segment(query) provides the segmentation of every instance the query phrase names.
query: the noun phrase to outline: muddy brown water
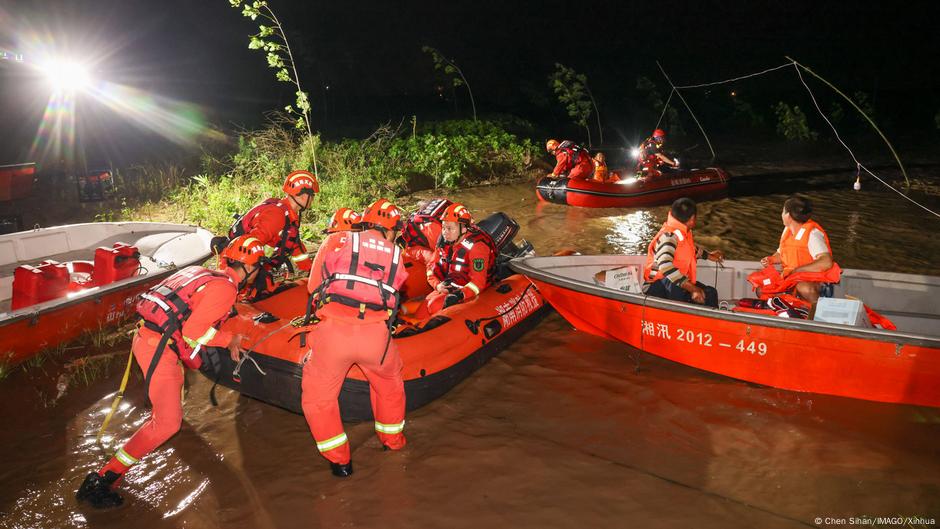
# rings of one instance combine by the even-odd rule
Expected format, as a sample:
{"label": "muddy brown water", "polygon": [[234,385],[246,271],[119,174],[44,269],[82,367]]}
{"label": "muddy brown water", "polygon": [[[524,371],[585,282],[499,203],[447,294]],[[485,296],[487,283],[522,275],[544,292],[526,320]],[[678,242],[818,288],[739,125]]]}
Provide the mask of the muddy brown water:
{"label": "muddy brown water", "polygon": [[[0,383],[0,408],[5,423],[0,430],[0,527],[248,527],[782,527],[849,525],[852,517],[903,516],[940,520],[940,409],[892,405],[776,390],[702,372],[573,330],[562,318],[554,314],[448,394],[407,417],[407,449],[397,453],[382,452],[369,423],[347,425],[356,472],[350,479],[335,479],[316,450],[303,418],[220,387],[218,408],[207,399],[210,384],[198,374],[188,373],[183,430],[130,471],[123,487],[127,505],[115,511],[97,512],[75,503],[74,492],[86,472],[96,467],[147,418],[138,369],[103,449],[93,439],[121,379],[123,356],[110,365],[107,376],[87,386],[78,383],[54,403],[57,362],[15,372]],[[938,220],[868,183],[862,194],[851,192],[851,178],[810,191],[842,266],[940,275]],[[641,252],[665,216],[666,206],[641,210],[579,209],[536,203],[531,184],[471,189],[455,194],[480,216],[501,209],[519,220],[524,235],[545,255],[567,247],[591,253]],[[706,247],[721,248],[730,259],[760,258],[773,250],[781,229],[779,211],[787,193],[759,186],[752,192],[701,205],[697,237]],[[936,209],[936,197],[918,196]]]}

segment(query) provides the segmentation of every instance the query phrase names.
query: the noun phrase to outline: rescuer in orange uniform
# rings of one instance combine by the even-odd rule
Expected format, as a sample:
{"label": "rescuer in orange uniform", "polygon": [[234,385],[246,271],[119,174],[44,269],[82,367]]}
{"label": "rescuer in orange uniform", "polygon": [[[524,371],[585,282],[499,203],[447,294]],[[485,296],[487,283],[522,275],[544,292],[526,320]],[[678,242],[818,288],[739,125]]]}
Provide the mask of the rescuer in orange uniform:
{"label": "rescuer in orange uniform", "polygon": [[724,260],[721,250],[709,251],[695,244],[692,232],[697,220],[696,203],[688,198],[679,198],[672,204],[667,220],[649,245],[647,258],[644,268],[644,292],[651,296],[718,307],[718,294],[716,288],[697,282],[697,259],[704,258],[718,262]]}
{"label": "rescuer in orange uniform", "polygon": [[442,216],[452,202],[445,198],[435,198],[422,205],[416,212],[410,215],[403,228],[400,239],[404,247],[404,252],[407,267],[421,272],[410,274],[406,283],[402,287],[402,299],[423,298],[427,293],[428,286],[425,279],[425,270],[435,259],[442,228]]}
{"label": "rescuer in orange uniform", "polygon": [[311,205],[314,195],[319,192],[319,184],[315,175],[308,171],[299,170],[292,172],[288,175],[282,188],[286,196],[282,198],[270,198],[260,203],[238,218],[229,230],[228,238],[233,239],[240,235],[247,234],[259,240],[266,246],[273,248],[273,252],[263,264],[263,268],[254,281],[246,286],[242,293],[246,299],[255,299],[259,296],[274,289],[273,273],[285,264],[292,273],[295,267],[301,271],[309,271],[311,267],[310,257],[300,237],[301,218],[304,211]]}
{"label": "rescuer in orange uniform", "polygon": [[654,177],[662,175],[663,169],[674,169],[678,168],[678,161],[664,154],[663,150],[666,134],[662,129],[657,129],[653,131],[652,136],[644,141],[638,149],[636,173],[638,178],[647,177]]}
{"label": "rescuer in orange uniform", "polygon": [[549,139],[546,144],[546,151],[556,157],[556,165],[549,177],[558,178],[564,176],[573,179],[587,179],[591,178],[594,171],[594,163],[586,148],[567,140],[560,142],[554,139]]}
{"label": "rescuer in orange uniform", "polygon": [[473,224],[471,214],[467,208],[458,203],[452,203],[443,214],[442,231],[443,244],[438,247],[436,257],[427,268],[427,281],[434,290],[416,312],[415,317],[424,319],[450,306],[474,299],[494,281],[496,261],[498,252],[492,238]]}
{"label": "rescuer in orange uniform", "polygon": [[129,468],[180,430],[183,415],[181,393],[184,377],[178,363],[196,370],[202,365],[201,348],[211,346],[228,348],[234,361],[239,358],[241,337],[217,329],[231,315],[239,287],[252,280],[257,273],[259,260],[264,254],[263,245],[257,239],[244,235],[233,240],[221,253],[221,270],[216,271],[197,266],[191,266],[174,274],[142,295],[136,309],[141,321],[132,344],[132,351],[145,376],[145,385],[152,407],[152,416],[117,452],[103,468],[87,475],[76,495],[78,501],[86,501],[96,508],[116,507],[122,503],[122,497],[113,489]]}
{"label": "rescuer in orange uniform", "polygon": [[827,234],[822,227],[810,218],[813,210],[811,200],[794,195],[785,201],[781,215],[784,226],[777,251],[773,254],[762,259],[761,264],[766,267],[782,263],[783,271],[782,277],[790,281],[799,280],[795,285],[796,294],[814,306],[818,300],[822,288],[827,284],[838,283],[841,277],[841,269],[833,260],[832,251]]}
{"label": "rescuer in orange uniform", "polygon": [[404,426],[405,398],[401,360],[396,344],[391,339],[390,327],[394,320],[399,301],[398,289],[407,277],[401,249],[394,243],[403,224],[402,212],[386,199],[379,199],[365,209],[359,226],[363,231],[331,234],[318,250],[315,262],[323,264],[312,270],[308,286],[317,303],[316,317],[320,320],[310,331],[312,342],[309,359],[304,365],[302,379],[302,407],[318,450],[330,462],[332,473],[342,478],[353,473],[350,448],[341,420],[338,397],[347,372],[353,364],[359,365],[369,381],[376,434],[386,449],[399,450],[405,446]]}

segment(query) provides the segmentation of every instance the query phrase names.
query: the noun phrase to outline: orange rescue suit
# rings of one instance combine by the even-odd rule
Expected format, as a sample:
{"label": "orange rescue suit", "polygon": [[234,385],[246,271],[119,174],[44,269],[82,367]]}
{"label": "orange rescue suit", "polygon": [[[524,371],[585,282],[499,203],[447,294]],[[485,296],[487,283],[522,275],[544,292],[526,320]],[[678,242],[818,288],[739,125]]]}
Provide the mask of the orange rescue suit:
{"label": "orange rescue suit", "polygon": [[[162,444],[179,431],[183,415],[181,393],[184,379],[179,357],[167,348],[162,354],[150,381],[148,395],[152,405],[152,415],[98,473],[103,476],[108,470],[122,474],[141,458]],[[222,278],[208,282],[192,295],[189,304],[191,311],[183,323],[181,334],[187,342],[191,341],[203,346],[226,347],[232,339],[231,334],[220,330],[215,330],[215,326],[229,315],[236,300],[238,277],[233,269],[229,268],[224,270],[230,280]],[[132,350],[135,358],[145,375],[162,335],[142,325],[138,330],[132,342]],[[181,274],[199,267],[192,267],[176,273]]]}

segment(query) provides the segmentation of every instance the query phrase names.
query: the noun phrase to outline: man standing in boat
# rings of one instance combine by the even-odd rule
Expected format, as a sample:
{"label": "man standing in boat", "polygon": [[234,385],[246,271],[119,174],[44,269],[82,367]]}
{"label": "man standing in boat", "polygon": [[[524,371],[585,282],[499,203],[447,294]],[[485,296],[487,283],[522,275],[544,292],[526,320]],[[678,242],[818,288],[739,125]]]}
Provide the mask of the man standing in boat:
{"label": "man standing in boat", "polygon": [[828,237],[820,225],[811,219],[813,208],[809,199],[793,195],[785,201],[781,215],[784,227],[777,251],[773,254],[761,259],[761,264],[766,267],[781,264],[783,269],[781,287],[794,288],[797,295],[815,307],[822,289],[840,281],[841,270],[832,257],[832,252]]}
{"label": "man standing in boat", "polygon": [[560,142],[554,139],[549,139],[546,144],[546,150],[556,158],[556,165],[549,177],[554,178],[559,178],[565,176],[572,179],[588,179],[592,177],[594,170],[594,163],[587,149],[569,140],[565,140]]}
{"label": "man standing in boat", "polygon": [[453,203],[444,211],[441,236],[443,243],[438,247],[435,259],[427,267],[427,281],[434,290],[426,297],[426,301],[416,310],[415,317],[422,319],[431,316],[447,307],[474,299],[493,282],[498,252],[495,244],[490,235],[473,224],[471,214],[467,208],[458,203]]}
{"label": "man standing in boat", "polygon": [[404,433],[405,398],[401,359],[396,344],[391,338],[391,324],[395,319],[399,301],[398,289],[407,277],[401,249],[394,243],[403,224],[402,212],[389,201],[380,198],[365,209],[360,224],[361,232],[332,234],[319,249],[314,261],[323,265],[312,271],[308,288],[315,293],[318,305],[316,316],[320,321],[310,331],[313,345],[303,368],[302,381],[302,407],[319,452],[328,460],[334,476],[345,477],[353,473],[350,448],[341,420],[338,398],[345,376],[353,364],[359,365],[369,381],[377,436],[386,449],[399,450],[407,444]]}
{"label": "man standing in boat", "polygon": [[663,150],[666,134],[662,129],[656,129],[651,136],[644,141],[638,150],[637,158],[638,160],[636,171],[638,177],[654,177],[662,175],[663,169],[674,169],[678,168],[678,161],[664,154]]}
{"label": "man standing in boat", "polygon": [[721,250],[709,251],[695,245],[692,232],[697,220],[697,208],[695,202],[688,198],[679,198],[672,205],[667,220],[649,245],[646,263],[644,267],[644,292],[650,296],[705,305],[718,308],[718,294],[716,289],[696,281],[697,260],[703,258],[720,263],[724,259]]}
{"label": "man standing in boat", "polygon": [[86,501],[96,508],[106,508],[120,506],[124,500],[114,489],[129,468],[173,436],[181,427],[183,412],[181,398],[184,376],[179,364],[197,370],[202,364],[201,348],[212,346],[228,348],[233,360],[237,360],[241,350],[241,337],[218,330],[231,314],[239,288],[254,279],[264,248],[260,241],[244,234],[233,240],[221,253],[221,269],[216,271],[197,266],[188,267],[174,274],[141,296],[136,309],[141,320],[132,344],[133,355],[144,372],[144,383],[152,408],[151,417],[117,452],[104,467],[87,475],[76,495],[77,501]]}
{"label": "man standing in boat", "polygon": [[241,292],[246,299],[253,300],[275,288],[273,273],[285,264],[292,273],[296,269],[302,271],[309,271],[311,267],[310,257],[300,237],[301,218],[304,211],[309,208],[315,194],[319,192],[319,185],[316,176],[308,171],[300,170],[289,173],[283,186],[285,197],[266,199],[238,218],[230,229],[228,236],[230,240],[245,233],[261,241],[264,245],[273,249],[273,253],[263,264],[263,268],[255,280]]}

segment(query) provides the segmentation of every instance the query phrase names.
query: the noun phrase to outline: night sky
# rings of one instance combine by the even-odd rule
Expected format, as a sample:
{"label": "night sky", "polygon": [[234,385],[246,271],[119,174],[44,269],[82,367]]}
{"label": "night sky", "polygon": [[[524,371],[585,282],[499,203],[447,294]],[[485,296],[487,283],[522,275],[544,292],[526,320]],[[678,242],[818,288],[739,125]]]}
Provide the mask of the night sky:
{"label": "night sky", "polygon": [[[858,2],[758,2],[703,1],[689,2],[378,2],[269,0],[286,27],[301,68],[300,76],[313,100],[316,126],[328,137],[362,136],[381,123],[417,117],[419,121],[470,116],[469,100],[463,87],[453,91],[435,72],[421,45],[435,46],[457,61],[470,81],[480,114],[514,114],[535,123],[537,131],[578,135],[551,93],[546,78],[558,61],[588,76],[610,136],[632,136],[654,125],[656,117],[635,87],[638,75],[665,85],[654,61],[660,60],[677,85],[713,81],[780,65],[789,54],[849,92],[864,91],[873,97],[880,121],[892,134],[935,133],[934,115],[940,110],[940,96],[937,92],[940,2],[875,3],[867,7]],[[25,42],[41,41],[63,53],[82,53],[96,60],[95,74],[101,78],[199,105],[208,121],[224,129],[261,124],[264,112],[292,102],[288,85],[275,82],[261,52],[247,50],[247,35],[257,28],[224,0],[0,0],[0,49],[15,50]],[[0,60],[0,126],[5,132],[0,164],[18,162],[34,136],[45,105],[44,85],[23,65]],[[90,144],[106,144],[130,157],[162,152],[162,142],[91,101],[79,101],[79,119]],[[786,70],[736,87],[740,95],[764,111],[777,99],[809,104],[792,70]],[[727,124],[713,117],[722,113],[720,102],[731,86],[691,95],[716,133],[731,133]]]}

